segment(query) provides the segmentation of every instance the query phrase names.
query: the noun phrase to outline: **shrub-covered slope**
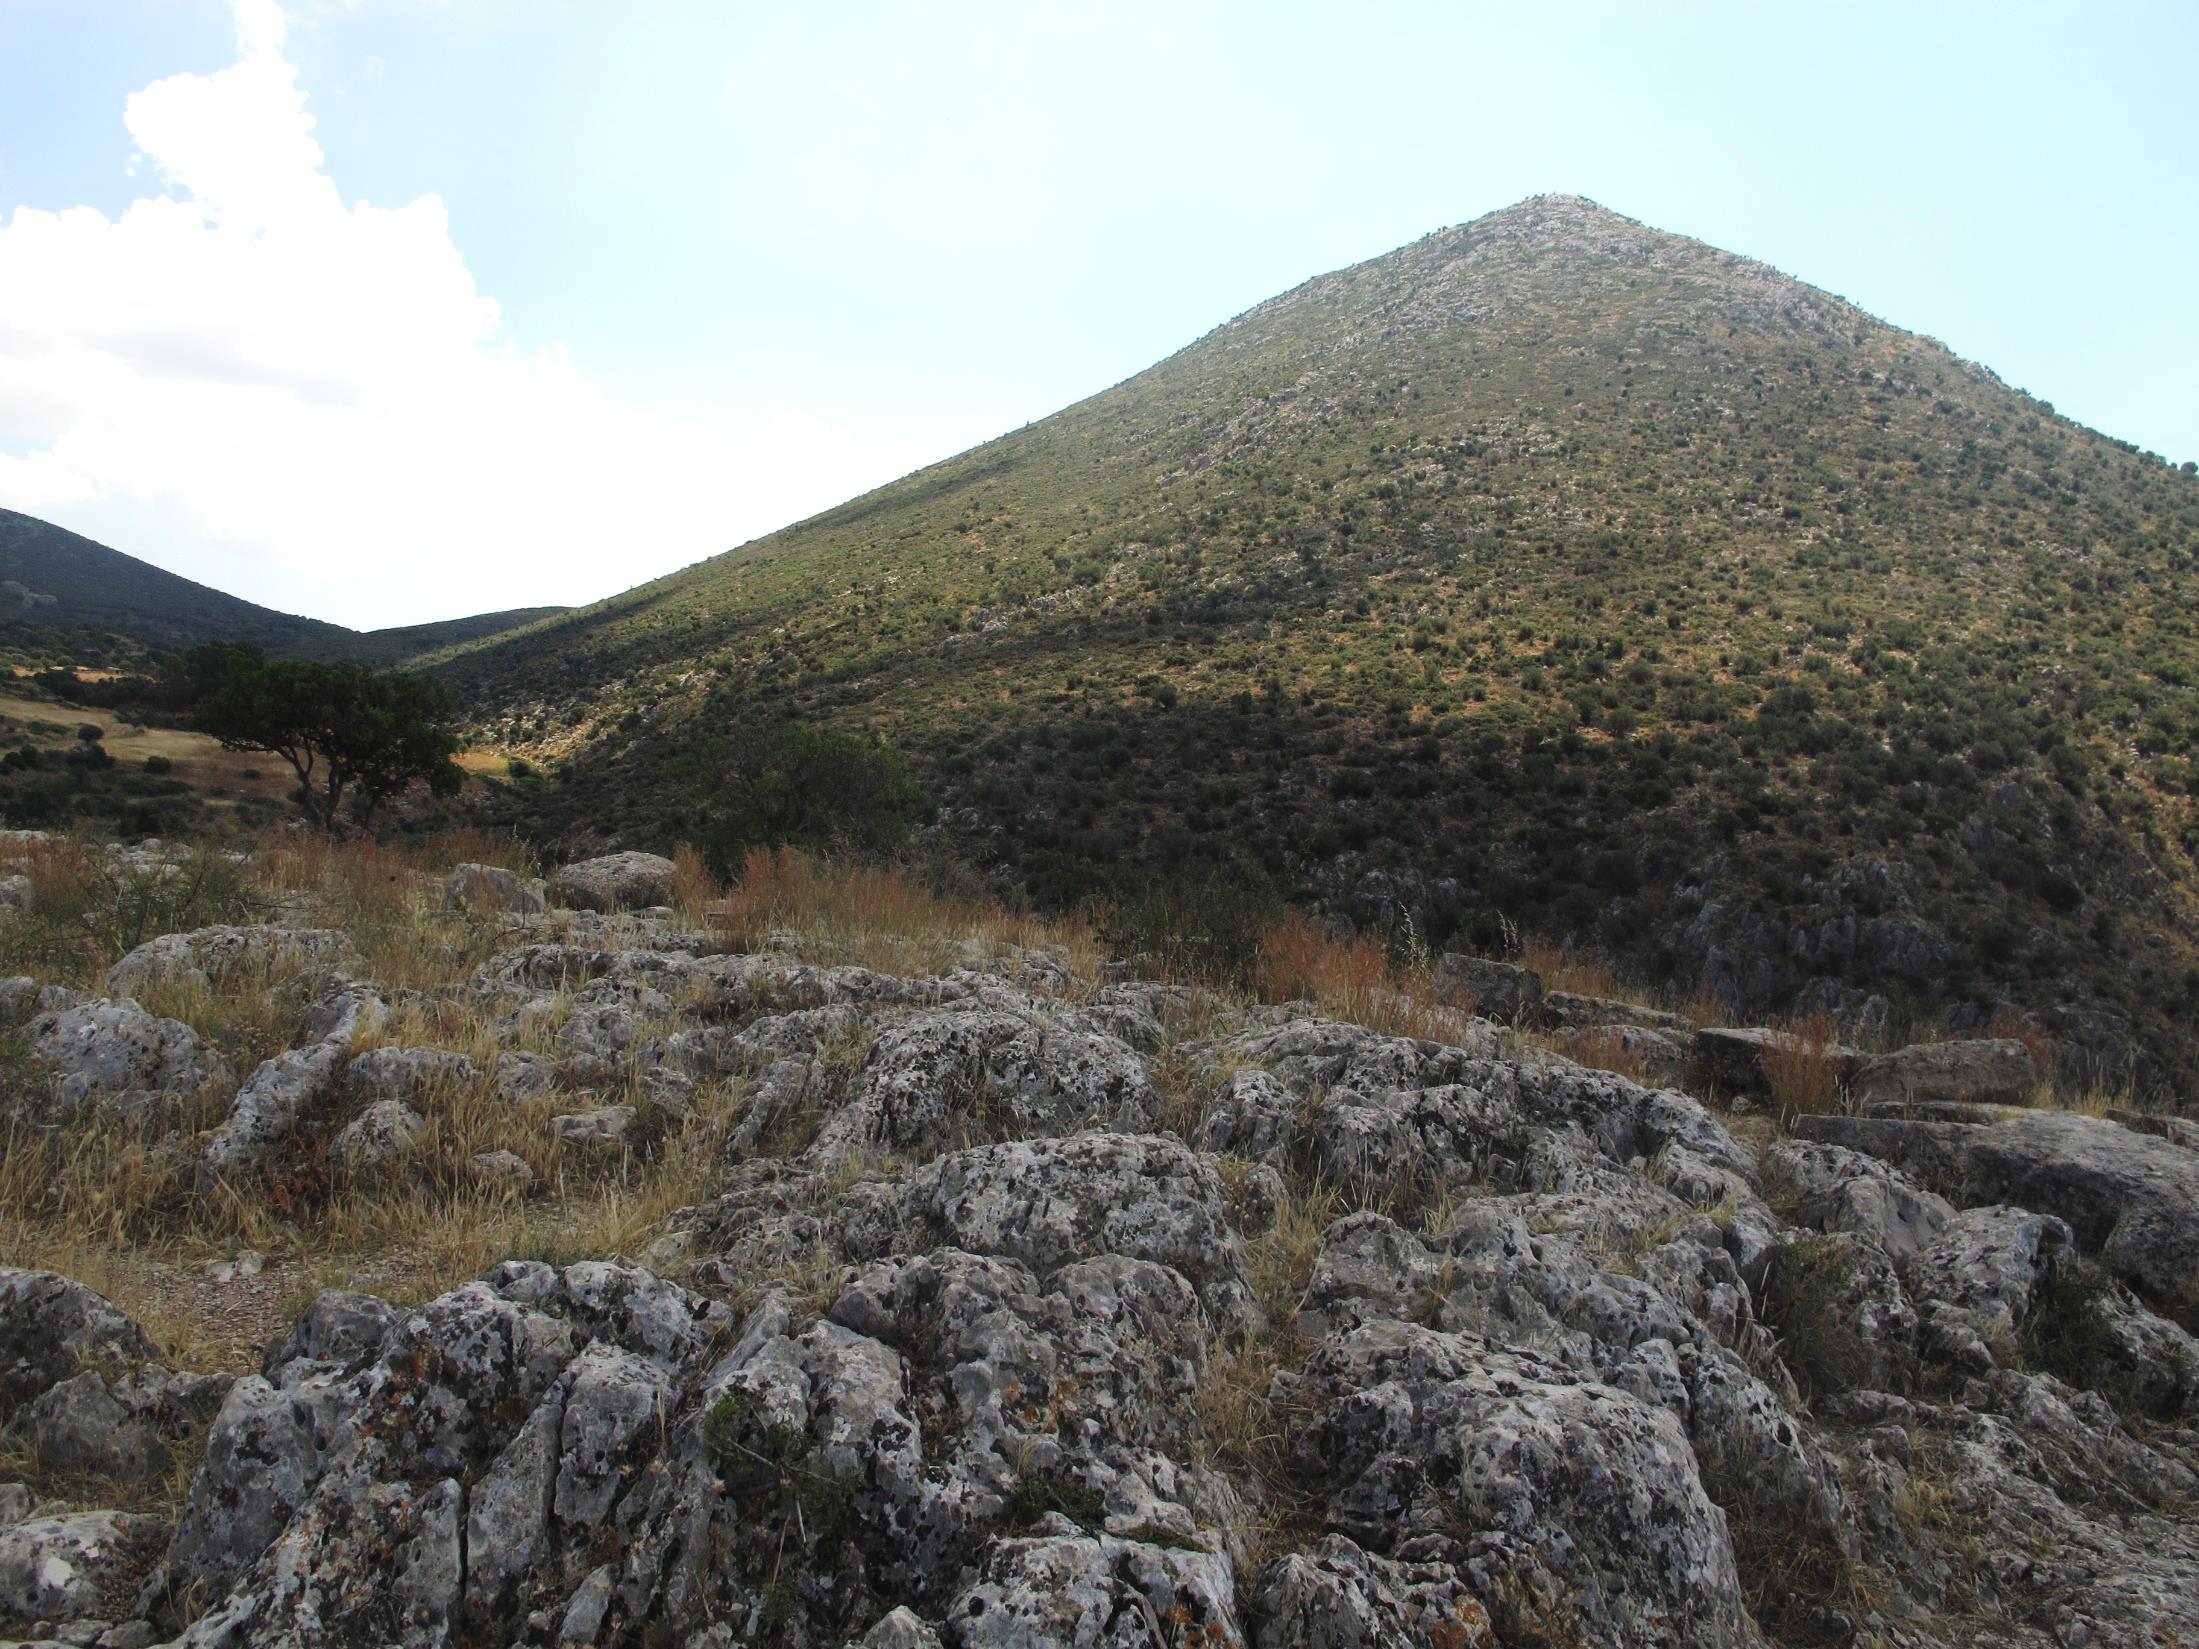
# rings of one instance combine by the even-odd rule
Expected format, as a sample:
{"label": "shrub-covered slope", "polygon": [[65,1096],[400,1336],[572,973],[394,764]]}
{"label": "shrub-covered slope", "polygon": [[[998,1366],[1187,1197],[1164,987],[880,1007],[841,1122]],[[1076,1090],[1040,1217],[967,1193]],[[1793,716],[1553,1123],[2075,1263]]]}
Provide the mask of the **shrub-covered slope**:
{"label": "shrub-covered slope", "polygon": [[500,736],[568,759],[534,799],[537,824],[570,837],[669,838],[696,825],[699,736],[738,717],[784,713],[883,732],[911,753],[951,826],[1000,879],[1060,900],[1139,874],[1217,875],[1491,946],[1515,924],[1608,946],[1640,966],[1707,982],[1745,1008],[1917,1001],[1962,1023],[2013,1004],[2104,1050],[2138,1038],[2191,1069],[2191,928],[2194,617],[2186,592],[2199,531],[2199,480],[2074,423],[1944,349],[1766,267],[1565,197],[1542,197],[1304,284],[1103,395],[789,529],[612,600],[458,653],[446,667]]}

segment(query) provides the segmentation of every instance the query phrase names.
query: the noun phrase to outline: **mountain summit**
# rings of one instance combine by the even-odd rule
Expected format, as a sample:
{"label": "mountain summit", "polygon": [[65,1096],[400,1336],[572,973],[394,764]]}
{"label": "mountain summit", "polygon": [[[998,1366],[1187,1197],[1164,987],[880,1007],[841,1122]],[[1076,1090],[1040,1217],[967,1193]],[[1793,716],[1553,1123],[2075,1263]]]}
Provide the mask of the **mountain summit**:
{"label": "mountain summit", "polygon": [[2155,457],[2076,425],[1932,342],[1758,263],[1564,196],[1542,196],[1302,284],[1099,396],[802,523],[609,601],[459,652],[445,666],[493,732],[564,766],[531,806],[537,826],[573,837],[668,838],[695,826],[715,730],[782,715],[881,732],[912,755],[940,807],[941,831],[997,879],[1047,901],[1203,886],[1307,898],[1416,937],[1493,949],[1519,929],[1600,947],[1752,1012],[1791,1007],[1964,1026],[2027,1015],[2125,1081],[2136,1044],[2197,1070],[2194,1054],[2194,614],[2186,593],[2199,532],[2199,481]]}

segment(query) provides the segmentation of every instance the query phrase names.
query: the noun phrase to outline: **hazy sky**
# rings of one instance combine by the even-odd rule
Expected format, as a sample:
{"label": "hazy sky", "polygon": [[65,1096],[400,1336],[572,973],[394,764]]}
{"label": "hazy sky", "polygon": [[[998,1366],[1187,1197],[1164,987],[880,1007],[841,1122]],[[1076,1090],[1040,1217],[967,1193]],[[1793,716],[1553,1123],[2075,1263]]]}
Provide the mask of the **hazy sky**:
{"label": "hazy sky", "polygon": [[2199,6],[1226,4],[752,4],[681,0],[0,0],[0,500],[257,601],[363,627],[605,594],[717,551],[1108,386],[1298,280],[1541,191],[1559,190],[1768,261],[1982,361],[2071,415],[2178,460],[2198,457]]}

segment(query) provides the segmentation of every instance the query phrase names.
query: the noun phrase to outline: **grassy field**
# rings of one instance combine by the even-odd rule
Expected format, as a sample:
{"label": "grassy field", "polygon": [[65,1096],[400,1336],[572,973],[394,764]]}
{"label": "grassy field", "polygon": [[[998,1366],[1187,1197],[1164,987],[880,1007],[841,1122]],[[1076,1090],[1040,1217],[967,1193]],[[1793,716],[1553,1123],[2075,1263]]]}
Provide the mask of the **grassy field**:
{"label": "grassy field", "polygon": [[[18,680],[12,686],[0,677],[0,749],[14,753],[0,758],[0,827],[58,828],[88,821],[103,829],[133,835],[204,834],[225,840],[263,830],[299,816],[290,799],[298,781],[283,758],[266,752],[229,751],[209,736],[184,728],[144,724],[112,710],[57,703]],[[445,822],[481,801],[486,791],[512,777],[510,755],[489,745],[462,750],[457,762],[475,782],[456,806],[429,804],[416,794],[393,815],[414,828]],[[87,727],[100,731],[96,741],[81,737]]]}

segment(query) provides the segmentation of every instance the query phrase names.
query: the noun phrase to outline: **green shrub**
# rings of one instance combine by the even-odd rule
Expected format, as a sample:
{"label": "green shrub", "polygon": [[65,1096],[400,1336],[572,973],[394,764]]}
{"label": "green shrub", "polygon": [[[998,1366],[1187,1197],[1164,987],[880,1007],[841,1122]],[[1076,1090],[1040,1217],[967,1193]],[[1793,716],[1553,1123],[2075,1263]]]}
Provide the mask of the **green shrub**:
{"label": "green shrub", "polygon": [[1778,1339],[1779,1354],[1805,1396],[1814,1398],[1851,1387],[1863,1378],[1875,1360],[1871,1346],[1854,1328],[1845,1304],[1860,1262],[1851,1244],[1838,1237],[1800,1234],[1773,1248],[1763,1283],[1760,1316]]}
{"label": "green shrub", "polygon": [[1017,1527],[1029,1526],[1050,1513],[1060,1513],[1086,1532],[1097,1533],[1104,1528],[1105,1512],[1103,1493],[1083,1482],[1057,1473],[1034,1473],[1019,1480],[1009,1502],[1009,1520]]}
{"label": "green shrub", "polygon": [[159,755],[152,755],[145,758],[143,765],[145,771],[150,774],[163,775],[172,772],[174,764],[170,758]]}
{"label": "green shrub", "polygon": [[2030,1365],[2079,1388],[2099,1387],[2103,1370],[2118,1347],[2107,1311],[2114,1298],[2114,1283],[2100,1267],[2066,1250],[2050,1260],[2033,1293],[2031,1307],[2020,1328],[2024,1354]]}
{"label": "green shrub", "polygon": [[703,789],[710,799],[706,846],[714,873],[730,876],[753,849],[794,846],[878,857],[901,849],[926,802],[902,755],[883,740],[835,729],[782,721],[745,725],[714,741],[704,755]]}

